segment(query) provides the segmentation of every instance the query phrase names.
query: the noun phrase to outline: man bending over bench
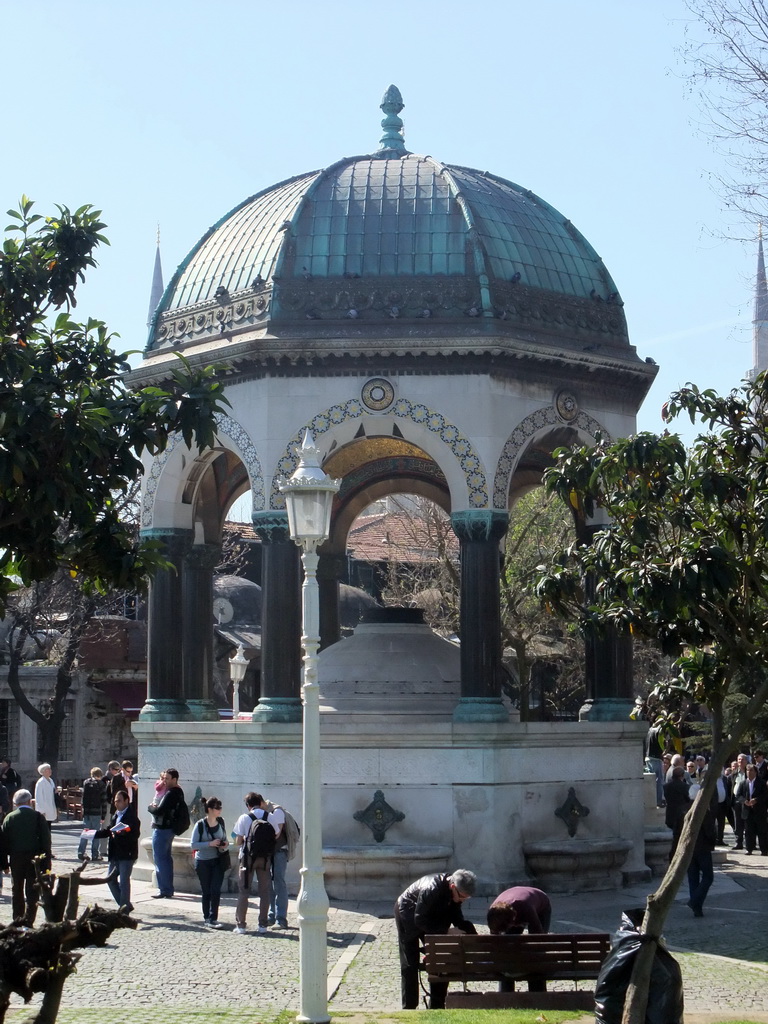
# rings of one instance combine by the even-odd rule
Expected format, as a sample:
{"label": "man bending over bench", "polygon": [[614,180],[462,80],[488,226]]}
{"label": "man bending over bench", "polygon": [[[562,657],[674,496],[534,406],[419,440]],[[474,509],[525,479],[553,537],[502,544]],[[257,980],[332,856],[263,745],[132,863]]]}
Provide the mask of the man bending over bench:
{"label": "man bending over bench", "polygon": [[[468,934],[476,934],[475,926],[464,918],[461,904],[475,893],[476,877],[471,871],[459,869],[450,874],[439,874],[423,876],[406,889],[395,902],[395,914],[400,956],[402,1005],[404,1009],[417,1009],[419,1004],[419,991],[420,941],[426,934],[445,934],[453,926]],[[430,1008],[444,1009],[448,983],[430,982]]]}
{"label": "man bending over bench", "polygon": [[[512,934],[522,934],[526,927],[529,934],[543,934],[549,931],[552,910],[549,898],[542,890],[532,887],[518,886],[507,889],[498,896],[488,910],[487,921],[491,935]],[[528,991],[546,991],[546,981],[534,976],[528,976]],[[500,985],[500,991],[514,991],[514,984],[502,981]]]}
{"label": "man bending over bench", "polygon": [[541,934],[549,932],[552,910],[549,898],[542,890],[532,887],[518,886],[507,889],[496,898],[488,911],[487,922],[491,934],[522,934],[526,927],[529,934]]}

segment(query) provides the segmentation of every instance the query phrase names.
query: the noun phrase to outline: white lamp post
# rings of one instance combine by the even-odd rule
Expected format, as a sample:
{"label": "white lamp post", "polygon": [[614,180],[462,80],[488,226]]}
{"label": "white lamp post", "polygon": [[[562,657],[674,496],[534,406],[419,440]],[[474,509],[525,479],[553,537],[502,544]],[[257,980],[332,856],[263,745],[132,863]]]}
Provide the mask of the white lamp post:
{"label": "white lamp post", "polygon": [[237,719],[240,713],[239,694],[240,683],[244,680],[249,661],[244,654],[244,647],[240,643],[236,655],[229,659],[230,669],[230,674],[233,686],[232,704],[233,712],[233,720]]}
{"label": "white lamp post", "polygon": [[332,503],[341,483],[324,474],[319,462],[319,452],[310,433],[306,431],[302,445],[296,448],[300,463],[293,475],[280,483],[280,491],[285,495],[291,539],[301,547],[304,578],[302,589],[303,703],[303,818],[301,883],[298,902],[300,957],[300,1010],[297,1021],[321,1024],[330,1020],[327,1004],[327,919],[329,902],[324,885],[322,857],[319,690],[317,680],[317,655],[319,643],[319,607],[317,577],[317,548],[329,535]]}

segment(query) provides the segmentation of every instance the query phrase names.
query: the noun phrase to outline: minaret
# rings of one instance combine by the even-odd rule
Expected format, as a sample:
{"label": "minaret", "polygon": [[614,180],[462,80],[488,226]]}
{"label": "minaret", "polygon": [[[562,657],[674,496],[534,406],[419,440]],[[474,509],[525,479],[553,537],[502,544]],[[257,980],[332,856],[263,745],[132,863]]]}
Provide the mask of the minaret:
{"label": "minaret", "polygon": [[160,252],[160,230],[158,224],[157,235],[157,244],[151,290],[147,325],[151,326],[155,312],[162,297],[164,289]]}
{"label": "minaret", "polygon": [[750,375],[753,380],[760,373],[768,370],[768,285],[764,259],[762,233],[762,224],[760,224],[758,239],[758,253],[754,305],[753,330],[753,368]]}

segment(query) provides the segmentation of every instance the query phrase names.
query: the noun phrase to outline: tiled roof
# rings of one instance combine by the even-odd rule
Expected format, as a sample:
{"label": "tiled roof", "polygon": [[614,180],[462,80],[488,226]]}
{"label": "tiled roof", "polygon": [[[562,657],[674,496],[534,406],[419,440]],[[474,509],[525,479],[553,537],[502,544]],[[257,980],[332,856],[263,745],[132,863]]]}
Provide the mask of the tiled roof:
{"label": "tiled roof", "polygon": [[[411,562],[432,561],[439,555],[434,526],[431,522],[411,513],[403,512],[385,513],[357,518],[347,538],[347,552],[358,561],[382,561],[395,560]],[[459,546],[457,538],[451,529],[447,526],[443,543],[447,544],[453,558],[458,559]]]}

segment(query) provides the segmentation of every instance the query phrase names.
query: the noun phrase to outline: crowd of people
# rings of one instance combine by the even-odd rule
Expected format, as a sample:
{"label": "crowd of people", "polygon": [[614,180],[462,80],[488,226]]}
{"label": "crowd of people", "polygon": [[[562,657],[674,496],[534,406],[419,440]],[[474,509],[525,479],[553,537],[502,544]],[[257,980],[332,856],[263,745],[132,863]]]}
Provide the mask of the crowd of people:
{"label": "crowd of people", "polygon": [[[768,856],[768,763],[762,750],[758,749],[752,754],[740,753],[719,773],[713,793],[697,836],[688,872],[689,892],[688,904],[695,916],[703,917],[703,904],[714,877],[712,855],[716,846],[727,847],[725,828],[729,825],[734,841],[732,849],[751,856],[757,849],[762,856]],[[669,857],[673,857],[688,813],[693,800],[710,771],[707,758],[703,753],[687,760],[682,754],[665,752],[660,759],[662,783],[662,803],[665,809],[665,822],[672,831],[672,842]]]}
{"label": "crowd of people", "polygon": [[[222,887],[227,871],[236,866],[238,889],[234,932],[246,935],[249,900],[255,875],[258,891],[258,933],[287,926],[288,897],[285,876],[287,863],[295,854],[299,831],[291,814],[253,790],[244,795],[244,810],[228,835],[219,797],[205,799],[203,815],[192,824],[177,770],[169,767],[157,778],[148,811],[152,819],[152,848],[158,890],[153,899],[174,898],[173,839],[192,827],[189,844],[200,885],[203,923],[212,929],[221,927],[218,917]],[[697,918],[703,916],[703,904],[713,880],[712,850],[725,842],[725,827],[729,825],[735,839],[733,850],[768,856],[768,761],[760,748],[752,755],[741,753],[720,773],[696,840],[688,872],[689,906]],[[40,855],[46,868],[51,862],[51,823],[58,819],[57,790],[49,764],[40,764],[33,798],[6,756],[0,762],[0,868],[12,877],[12,917],[33,924],[36,910],[34,858]],[[141,829],[137,805],[138,785],[132,762],[112,760],[105,773],[95,766],[83,784],[83,829],[78,848],[79,860],[108,861],[108,885],[117,905],[132,911],[130,878],[138,854]],[[426,934],[441,934],[452,928],[475,934],[475,926],[463,917],[462,904],[474,894],[477,880],[471,871],[460,869],[450,874],[427,875],[417,880],[399,896],[394,907],[401,966],[402,1003],[405,1010],[418,1007],[420,943]],[[659,780],[658,801],[672,834],[671,861],[695,796],[711,769],[704,754],[687,759],[681,754],[660,751],[656,758],[646,747],[647,763]],[[523,886],[507,889],[492,902],[486,917],[490,934],[545,933],[550,929],[551,905],[548,896],[537,888]],[[431,985],[430,1006],[444,1007],[446,985]]]}
{"label": "crowd of people", "polygon": [[[244,809],[229,835],[221,813],[222,801],[214,796],[204,801],[204,814],[193,824],[176,768],[168,768],[155,780],[153,798],[147,809],[151,819],[152,850],[157,888],[154,899],[174,898],[173,840],[192,827],[189,845],[200,884],[203,921],[207,927],[219,928],[218,913],[223,882],[229,868],[237,869],[238,896],[235,915],[235,934],[246,934],[249,899],[254,875],[257,881],[259,911],[257,932],[288,927],[288,894],[285,876],[288,861],[295,855],[300,830],[291,814],[253,790],[244,795]],[[112,760],[105,771],[96,765],[82,783],[83,828],[76,853],[80,861],[107,861],[107,883],[117,905],[131,911],[131,873],[138,856],[141,831],[137,780],[132,762]],[[51,824],[58,819],[57,790],[49,764],[40,764],[34,794],[21,786],[21,779],[5,758],[0,773],[0,869],[12,878],[12,917],[31,926],[36,916],[35,859],[40,858],[44,871],[51,866]]]}

